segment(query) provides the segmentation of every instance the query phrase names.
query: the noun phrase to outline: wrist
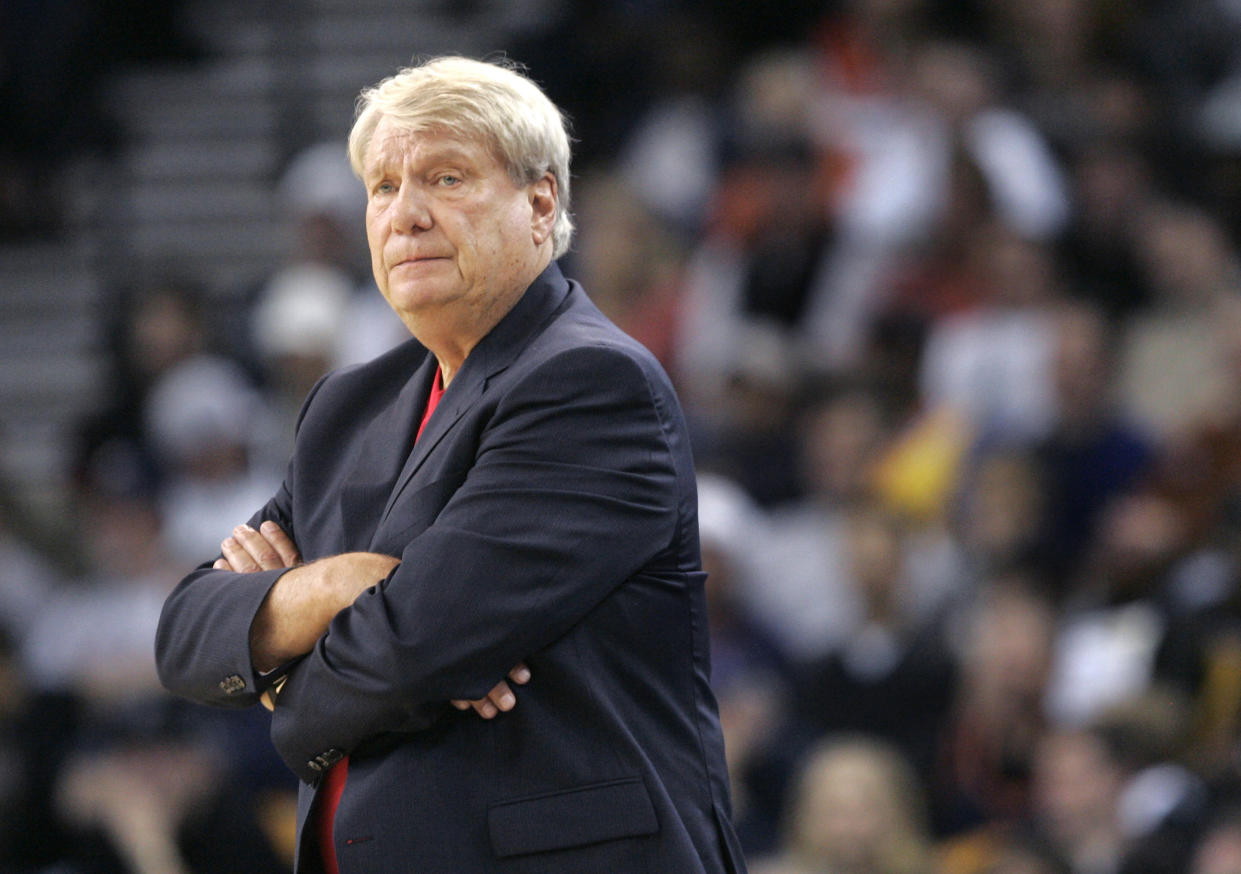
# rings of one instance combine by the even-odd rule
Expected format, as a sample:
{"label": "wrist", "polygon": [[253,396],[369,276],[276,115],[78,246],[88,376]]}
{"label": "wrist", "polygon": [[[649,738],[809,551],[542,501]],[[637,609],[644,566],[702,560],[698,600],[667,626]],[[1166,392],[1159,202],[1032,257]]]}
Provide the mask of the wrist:
{"label": "wrist", "polygon": [[318,600],[312,594],[316,588],[313,581],[320,575],[306,570],[309,565],[291,569],[279,577],[269,590],[252,622],[250,638],[252,663],[258,672],[269,672],[281,665],[309,651],[330,620],[330,616],[321,622],[315,620],[310,611],[313,601]]}

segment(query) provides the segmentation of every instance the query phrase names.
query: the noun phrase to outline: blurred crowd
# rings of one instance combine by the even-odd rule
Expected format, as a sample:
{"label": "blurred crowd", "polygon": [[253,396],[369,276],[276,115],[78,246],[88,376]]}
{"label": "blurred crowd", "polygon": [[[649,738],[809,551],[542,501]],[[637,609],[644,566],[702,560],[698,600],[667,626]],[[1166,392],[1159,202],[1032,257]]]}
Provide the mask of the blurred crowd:
{"label": "blurred crowd", "polygon": [[[761,4],[653,0],[572,4],[510,51],[571,115],[578,143],[573,207],[580,231],[565,267],[616,322],[652,349],[674,377],[694,435],[713,639],[713,679],[724,723],[737,822],[755,874],[1241,874],[1241,3],[1229,0],[853,0]],[[263,712],[212,713],[161,694],[151,661],[151,639],[162,598],[279,484],[301,400],[320,373],[374,356],[405,336],[369,280],[359,187],[349,175],[342,142],[305,147],[271,190],[298,228],[287,260],[245,293],[244,313],[213,307],[208,278],[170,275],[119,293],[103,319],[112,352],[111,396],[80,427],[73,479],[78,517],[54,550],[38,550],[0,510],[0,871],[81,874],[288,871],[294,788],[267,745]]]}

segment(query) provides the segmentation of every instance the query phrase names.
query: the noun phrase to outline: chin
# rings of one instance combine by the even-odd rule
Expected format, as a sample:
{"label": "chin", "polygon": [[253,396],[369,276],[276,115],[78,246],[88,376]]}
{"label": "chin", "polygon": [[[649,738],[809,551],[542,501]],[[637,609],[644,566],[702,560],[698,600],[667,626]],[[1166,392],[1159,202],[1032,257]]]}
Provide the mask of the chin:
{"label": "chin", "polygon": [[413,314],[444,306],[462,297],[458,289],[429,283],[420,285],[415,288],[399,288],[390,290],[387,296],[388,302],[398,314]]}

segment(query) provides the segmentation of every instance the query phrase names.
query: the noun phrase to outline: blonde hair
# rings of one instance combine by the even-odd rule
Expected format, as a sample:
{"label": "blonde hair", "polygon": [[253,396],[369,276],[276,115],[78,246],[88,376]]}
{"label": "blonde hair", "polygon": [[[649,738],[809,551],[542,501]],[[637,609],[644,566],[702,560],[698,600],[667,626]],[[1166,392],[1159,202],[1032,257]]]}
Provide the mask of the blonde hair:
{"label": "blonde hair", "polygon": [[930,868],[930,849],[921,783],[901,753],[887,743],[865,735],[843,735],[822,740],[805,757],[794,790],[793,804],[786,827],[786,844],[789,857],[801,870],[818,871],[845,862],[850,850],[834,843],[838,836],[823,818],[837,816],[841,806],[865,806],[875,829],[867,850],[872,870],[886,874],[925,874]]}
{"label": "blonde hair", "polygon": [[574,229],[569,210],[569,174],[570,150],[566,119],[540,88],[510,61],[487,62],[456,56],[443,56],[406,68],[360,93],[355,120],[347,146],[354,173],[362,177],[363,160],[375,130],[382,118],[388,118],[410,133],[442,128],[456,135],[487,143],[506,167],[515,184],[531,184],[550,172],[557,182],[557,213],[552,232],[553,259],[568,251]]}

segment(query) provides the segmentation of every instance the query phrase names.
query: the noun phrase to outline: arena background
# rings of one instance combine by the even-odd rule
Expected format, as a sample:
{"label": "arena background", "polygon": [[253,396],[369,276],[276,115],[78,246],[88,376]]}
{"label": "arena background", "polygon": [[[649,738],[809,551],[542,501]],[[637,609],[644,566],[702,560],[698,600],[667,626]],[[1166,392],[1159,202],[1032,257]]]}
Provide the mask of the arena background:
{"label": "arena background", "polygon": [[572,205],[580,231],[565,266],[621,326],[651,347],[674,376],[694,432],[713,618],[715,682],[728,741],[738,826],[756,872],[860,874],[1239,874],[1241,857],[1241,5],[1237,0],[459,0],[4,0],[0,5],[0,874],[77,874],[289,871],[294,783],[267,744],[264,712],[213,712],[166,697],[155,680],[150,647],[162,597],[278,484],[301,397],[322,371],[379,353],[402,333],[369,280],[360,201],[343,149],[357,91],[420,55],[504,55],[523,64],[570,117],[576,142]]}

